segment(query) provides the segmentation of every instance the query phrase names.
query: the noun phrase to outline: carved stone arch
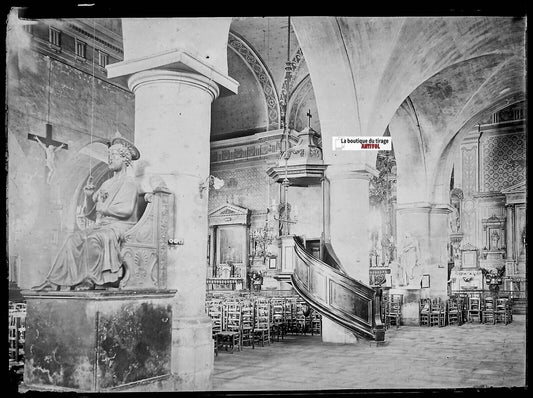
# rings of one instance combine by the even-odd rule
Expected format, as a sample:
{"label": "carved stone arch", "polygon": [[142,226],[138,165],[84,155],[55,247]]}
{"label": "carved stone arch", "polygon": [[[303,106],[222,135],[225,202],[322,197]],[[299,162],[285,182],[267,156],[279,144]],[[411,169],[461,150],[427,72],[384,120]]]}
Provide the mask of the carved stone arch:
{"label": "carved stone arch", "polygon": [[261,86],[265,99],[267,109],[268,123],[268,129],[278,129],[280,125],[279,97],[271,75],[260,57],[245,40],[230,30],[228,38],[228,47],[240,57],[252,72]]}
{"label": "carved stone arch", "polygon": [[305,59],[302,50],[300,46],[291,61],[293,66],[293,69],[289,83],[289,97],[291,96],[293,91],[295,82],[296,82],[296,78],[302,66],[305,62]]}

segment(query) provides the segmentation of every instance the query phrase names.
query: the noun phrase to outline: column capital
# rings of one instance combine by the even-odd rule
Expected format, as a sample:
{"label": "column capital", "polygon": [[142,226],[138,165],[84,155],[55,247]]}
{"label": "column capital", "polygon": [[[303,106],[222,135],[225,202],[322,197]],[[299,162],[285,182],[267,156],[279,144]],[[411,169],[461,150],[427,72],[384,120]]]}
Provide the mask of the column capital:
{"label": "column capital", "polygon": [[327,178],[331,180],[348,180],[352,179],[361,180],[369,180],[373,177],[379,175],[379,172],[374,168],[366,164],[362,165],[345,164],[341,164],[335,165],[328,165],[326,172]]}
{"label": "column capital", "polygon": [[168,50],[153,55],[127,60],[106,66],[109,78],[113,78],[121,76],[127,76],[130,80],[132,76],[140,72],[147,71],[156,71],[160,70],[167,71],[191,71],[195,74],[201,75],[220,86],[223,92],[222,96],[236,94],[238,90],[239,83],[213,66],[206,63],[184,50]]}
{"label": "column capital", "polygon": [[131,75],[128,80],[128,88],[134,93],[140,86],[151,85],[162,83],[178,83],[193,86],[204,90],[212,96],[212,101],[217,98],[220,93],[218,85],[212,80],[198,73],[177,71],[158,69],[152,69],[138,72]]}

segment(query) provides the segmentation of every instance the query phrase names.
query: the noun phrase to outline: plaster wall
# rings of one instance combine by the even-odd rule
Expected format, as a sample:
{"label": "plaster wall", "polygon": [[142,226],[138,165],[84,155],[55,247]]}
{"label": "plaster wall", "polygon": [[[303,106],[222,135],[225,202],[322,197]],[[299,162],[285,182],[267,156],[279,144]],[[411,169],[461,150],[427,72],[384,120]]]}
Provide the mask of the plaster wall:
{"label": "plaster wall", "polygon": [[237,95],[216,98],[212,104],[211,123],[211,140],[216,140],[229,133],[234,133],[240,131],[265,129],[268,124],[268,118],[266,112],[266,107],[265,98],[261,88],[254,75],[237,54],[232,50],[227,49],[229,74],[240,83],[239,87],[239,91]]}
{"label": "plaster wall", "polygon": [[[88,176],[90,168],[100,163],[79,152],[86,145],[111,138],[118,129],[125,138],[133,139],[133,95],[128,91],[96,78],[93,85],[92,77],[73,67],[55,60],[50,61],[45,55],[32,50],[28,47],[12,52],[8,58],[17,62],[8,62],[7,78],[7,140],[8,162],[7,192],[8,218],[8,247],[10,260],[17,260],[21,267],[19,284],[20,288],[28,288],[42,281],[60,245],[66,236],[74,227],[74,214],[79,184]],[[45,153],[37,142],[28,139],[28,133],[45,137],[45,125],[48,120],[52,127],[52,136],[54,140],[68,144],[68,149],[56,152],[56,172],[50,185],[46,185]],[[50,103],[48,99],[48,80],[50,72]]]}

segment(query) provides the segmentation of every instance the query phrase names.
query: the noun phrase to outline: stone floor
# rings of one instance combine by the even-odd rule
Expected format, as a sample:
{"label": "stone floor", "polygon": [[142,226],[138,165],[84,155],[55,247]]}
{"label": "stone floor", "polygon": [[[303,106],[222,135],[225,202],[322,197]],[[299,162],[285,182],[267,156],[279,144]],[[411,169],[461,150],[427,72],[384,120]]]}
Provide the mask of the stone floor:
{"label": "stone floor", "polygon": [[427,327],[401,326],[397,329],[393,327],[386,332],[386,345],[376,347],[375,343],[362,341],[355,345],[323,343],[320,336],[287,336],[283,340],[264,347],[247,347],[232,354],[221,350],[215,358],[213,391],[303,390],[416,389],[461,389],[495,387],[526,387],[526,316],[515,315],[512,323],[508,325],[465,324],[461,326]]}

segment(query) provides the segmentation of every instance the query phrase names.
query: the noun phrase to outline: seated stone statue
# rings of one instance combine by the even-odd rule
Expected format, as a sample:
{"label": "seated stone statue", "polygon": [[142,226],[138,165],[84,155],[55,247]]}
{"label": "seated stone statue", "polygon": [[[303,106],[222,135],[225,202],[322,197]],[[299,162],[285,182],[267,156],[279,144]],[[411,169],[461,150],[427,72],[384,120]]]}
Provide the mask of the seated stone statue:
{"label": "seated stone statue", "polygon": [[130,142],[118,134],[111,142],[108,154],[109,169],[113,171],[113,177],[105,181],[95,193],[94,186],[90,181],[84,190],[86,196],[85,211],[85,216],[95,221],[93,225],[85,230],[77,231],[68,237],[59,251],[45,280],[42,284],[32,289],[38,290],[58,290],[62,287],[69,287],[75,290],[87,290],[98,288],[117,287],[123,272],[120,251],[124,233],[132,227],[137,221],[137,208],[138,188],[134,179],[126,174],[126,170],[133,160],[137,160],[140,156],[138,149]]}

